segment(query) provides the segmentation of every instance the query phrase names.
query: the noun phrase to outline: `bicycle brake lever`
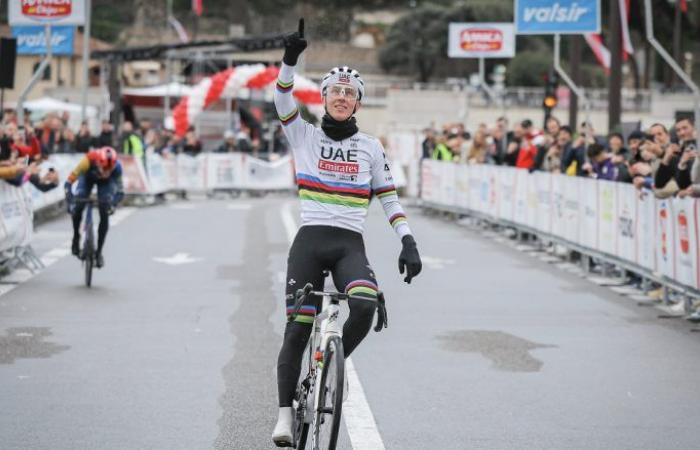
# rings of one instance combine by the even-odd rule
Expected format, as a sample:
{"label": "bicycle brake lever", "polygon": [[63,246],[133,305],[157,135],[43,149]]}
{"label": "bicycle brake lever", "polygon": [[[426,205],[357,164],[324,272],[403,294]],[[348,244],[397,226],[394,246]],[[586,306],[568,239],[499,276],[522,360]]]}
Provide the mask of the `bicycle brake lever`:
{"label": "bicycle brake lever", "polygon": [[295,298],[296,299],[293,311],[288,317],[288,322],[293,322],[296,318],[301,307],[305,299],[313,289],[313,285],[311,283],[307,283],[303,289],[299,289],[296,291]]}
{"label": "bicycle brake lever", "polygon": [[374,328],[374,332],[380,332],[384,328],[388,328],[388,321],[387,312],[385,304],[385,299],[382,291],[377,293],[377,322]]}

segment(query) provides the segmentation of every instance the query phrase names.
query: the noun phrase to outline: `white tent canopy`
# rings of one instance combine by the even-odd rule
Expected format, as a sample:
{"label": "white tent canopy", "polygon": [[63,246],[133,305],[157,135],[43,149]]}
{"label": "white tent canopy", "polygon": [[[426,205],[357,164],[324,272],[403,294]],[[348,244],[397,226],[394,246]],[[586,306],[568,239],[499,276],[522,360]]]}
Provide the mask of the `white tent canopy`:
{"label": "white tent canopy", "polygon": [[160,85],[140,88],[126,88],[122,89],[122,94],[126,95],[148,97],[163,97],[167,96],[176,97],[182,97],[190,95],[192,89],[191,86],[175,82],[170,82],[172,83]]}
{"label": "white tent canopy", "polygon": [[[81,103],[72,103],[60,100],[50,97],[43,97],[38,99],[23,102],[23,107],[32,112],[32,120],[40,118],[47,113],[59,113],[68,112],[69,116],[67,126],[76,132],[80,126],[80,122],[82,107]],[[99,124],[98,109],[94,106],[86,105],[86,120],[91,133],[99,133]]]}
{"label": "white tent canopy", "polygon": [[[37,99],[24,102],[23,107],[31,111],[60,112],[80,113],[82,109],[81,104],[75,103],[71,103],[52,98],[53,97],[44,97]],[[93,106],[86,106],[86,112],[89,117],[97,115],[97,109]]]}

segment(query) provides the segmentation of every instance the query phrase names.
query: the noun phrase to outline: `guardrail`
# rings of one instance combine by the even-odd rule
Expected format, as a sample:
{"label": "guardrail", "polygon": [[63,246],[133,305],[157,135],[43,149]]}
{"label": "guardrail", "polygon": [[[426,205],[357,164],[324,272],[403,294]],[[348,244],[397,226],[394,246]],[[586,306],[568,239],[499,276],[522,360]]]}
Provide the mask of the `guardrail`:
{"label": "guardrail", "polygon": [[484,220],[535,235],[544,240],[555,242],[567,248],[614,264],[689,296],[700,298],[700,253],[698,249],[700,218],[700,199],[656,199],[650,192],[641,194],[629,184],[537,172],[531,173],[521,169],[492,166],[468,166],[425,160],[422,165],[421,178],[421,199],[425,207],[478,217]]}

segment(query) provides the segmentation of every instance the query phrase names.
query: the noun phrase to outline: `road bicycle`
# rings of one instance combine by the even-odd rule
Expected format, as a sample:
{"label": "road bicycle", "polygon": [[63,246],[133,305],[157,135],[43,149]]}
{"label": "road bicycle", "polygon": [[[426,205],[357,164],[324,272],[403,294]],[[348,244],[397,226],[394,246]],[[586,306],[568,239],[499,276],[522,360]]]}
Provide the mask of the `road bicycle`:
{"label": "road bicycle", "polygon": [[[353,299],[368,301],[366,297],[351,296],[345,293],[313,291],[313,286],[309,283],[294,294],[295,302],[294,308],[288,319],[291,323],[295,319],[304,301],[311,295],[322,298],[322,308],[320,313],[315,316],[309,341],[302,360],[302,373],[297,387],[293,404],[293,448],[305,450],[309,432],[311,432],[311,450],[335,450],[339,433],[342,410],[345,370],[345,358],[341,335],[341,327],[338,320],[340,310],[339,302]],[[378,318],[374,329],[377,333],[388,326],[387,315],[383,293],[378,292],[377,297]]]}
{"label": "road bicycle", "polygon": [[93,208],[100,203],[93,198],[86,199],[74,199],[73,204],[86,204],[84,215],[83,228],[83,243],[81,252],[79,258],[83,261],[85,284],[87,287],[91,287],[92,281],[92,272],[96,262],[96,250],[95,229],[93,219]]}

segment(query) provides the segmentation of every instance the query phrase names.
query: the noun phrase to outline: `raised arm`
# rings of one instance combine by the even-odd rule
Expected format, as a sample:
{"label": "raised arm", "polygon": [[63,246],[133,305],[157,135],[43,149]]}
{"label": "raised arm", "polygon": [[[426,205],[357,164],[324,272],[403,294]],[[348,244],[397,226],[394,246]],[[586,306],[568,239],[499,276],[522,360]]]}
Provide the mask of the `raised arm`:
{"label": "raised arm", "polygon": [[292,93],[294,80],[294,67],[297,63],[299,55],[303,52],[307,45],[304,35],[304,20],[300,18],[298,31],[290,34],[284,37],[285,51],[274,94],[274,102],[281,124],[282,122],[284,132],[293,148],[297,148],[302,144],[304,135],[306,128],[304,121],[300,118],[300,114]]}

